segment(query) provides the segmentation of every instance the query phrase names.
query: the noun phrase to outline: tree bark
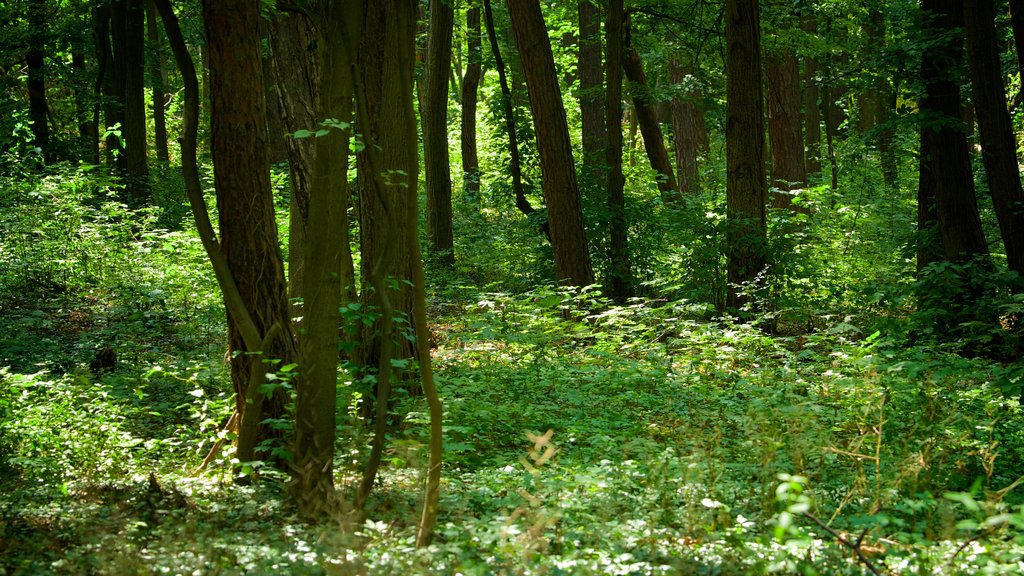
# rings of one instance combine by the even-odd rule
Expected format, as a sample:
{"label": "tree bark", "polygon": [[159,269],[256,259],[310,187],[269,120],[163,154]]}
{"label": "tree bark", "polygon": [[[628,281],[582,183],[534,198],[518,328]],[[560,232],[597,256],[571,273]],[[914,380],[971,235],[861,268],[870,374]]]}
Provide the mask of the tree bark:
{"label": "tree bark", "polygon": [[772,205],[777,208],[793,208],[790,191],[806,187],[807,175],[804,160],[803,136],[801,126],[798,62],[795,54],[791,52],[768,57],[765,68],[768,83],[768,130],[771,152]]}
{"label": "tree bark", "polygon": [[50,133],[48,121],[49,110],[46,96],[44,64],[47,29],[47,17],[45,0],[31,0],[28,7],[29,41],[29,48],[25,58],[27,70],[27,88],[29,100],[29,117],[32,122],[33,145],[42,151],[44,159],[48,162],[51,158],[49,139]]}
{"label": "tree bark", "polygon": [[703,113],[695,101],[699,97],[698,93],[685,87],[693,76],[688,69],[679,64],[678,60],[674,59],[670,62],[670,78],[676,89],[671,102],[671,113],[674,137],[673,141],[679,192],[684,196],[697,194],[700,190],[700,179],[698,169],[698,153],[701,127],[704,123]]}
{"label": "tree bark", "polygon": [[642,61],[638,52],[631,44],[629,18],[627,17],[625,27],[625,47],[623,64],[626,78],[629,82],[629,91],[637,120],[651,167],[658,173],[658,188],[665,203],[672,203],[678,201],[678,189],[672,166],[658,120],[657,112],[651,99],[648,83],[642,67]]}
{"label": "tree bark", "polygon": [[[578,5],[579,31],[579,45],[577,66],[580,85],[579,92],[583,153],[583,172],[589,175],[595,185],[605,181],[606,168],[605,163],[607,158],[604,148],[609,141],[606,132],[606,122],[608,118],[605,112],[606,101],[602,97],[603,72],[602,67],[601,26],[600,19],[601,9],[590,0],[579,0]],[[621,110],[619,116],[621,123]]]}
{"label": "tree bark", "polygon": [[[921,113],[919,199],[924,202],[934,201],[934,213],[945,261],[962,263],[987,255],[987,247],[978,212],[967,142],[964,130],[957,69],[962,60],[963,37],[953,32],[964,25],[962,0],[923,0],[921,6],[925,22],[925,32],[931,37],[945,39],[935,43],[923,52],[921,75],[924,86],[924,93],[919,103]],[[927,245],[919,246],[919,268],[933,260],[935,250]],[[919,224],[927,225],[931,206],[919,207]],[[918,229],[924,240],[933,233],[926,229]]]}
{"label": "tree bark", "polygon": [[117,44],[115,44],[115,62],[119,61],[123,67],[124,81],[123,101],[124,105],[124,121],[122,132],[124,140],[125,168],[125,183],[130,207],[142,207],[150,201],[146,120],[145,83],[145,61],[144,22],[145,16],[143,0],[126,0],[123,13],[124,49],[121,54],[117,54]]}
{"label": "tree bark", "polygon": [[427,206],[427,225],[433,256],[440,267],[451,269],[454,265],[454,249],[452,223],[452,191],[449,160],[447,119],[449,74],[451,66],[454,11],[449,0],[430,0],[430,17],[426,63],[423,120],[424,160]]}
{"label": "tree bark", "polygon": [[[810,174],[820,174],[822,170],[821,159],[821,109],[820,105],[821,95],[817,76],[819,68],[817,61],[811,57],[804,57],[804,104],[805,128],[804,132],[805,158],[806,171]],[[806,16],[803,22],[804,31],[812,34],[817,32],[817,20],[812,16]]]}
{"label": "tree bark", "polygon": [[727,79],[726,145],[727,149],[727,261],[728,283],[727,306],[737,309],[749,304],[756,307],[759,303],[752,297],[764,282],[763,275],[766,268],[766,216],[767,186],[764,158],[764,113],[760,40],[760,14],[757,0],[726,0]]}
{"label": "tree bark", "polygon": [[619,303],[625,302],[633,293],[633,284],[628,245],[628,227],[625,213],[624,180],[622,168],[622,88],[625,39],[624,30],[626,19],[622,0],[610,0],[608,8],[605,30],[606,42],[606,73],[608,83],[605,102],[607,143],[605,164],[608,175],[607,190],[607,205],[609,213],[609,241],[608,254],[609,260],[608,283],[610,296]]}
{"label": "tree bark", "polygon": [[555,260],[555,274],[557,282],[577,286],[593,284],[594,278],[583,222],[582,211],[566,117],[549,39],[538,0],[527,0],[519,2],[509,2],[507,5],[528,89],[542,171],[542,184],[548,212],[548,219]]}
{"label": "tree bark", "polygon": [[204,0],[202,4],[210,69],[211,147],[223,254],[249,315],[263,341],[259,356],[244,342],[237,315],[229,313],[229,349],[232,355],[231,371],[241,423],[238,441],[238,459],[243,462],[255,459],[257,446],[264,440],[281,434],[262,422],[268,418],[282,418],[287,395],[279,388],[267,397],[257,388],[264,384],[263,374],[274,370],[266,361],[279,360],[284,365],[292,363],[296,356],[290,326],[282,259],[279,248],[269,173],[269,145],[266,124],[265,95],[262,78],[259,5],[243,0]]}
{"label": "tree bark", "polygon": [[154,124],[154,142],[158,160],[165,162],[169,161],[169,155],[165,113],[165,95],[164,90],[165,78],[163,56],[155,7],[153,0],[148,0],[146,4],[148,43],[149,41],[149,71],[152,88],[152,104]]}
{"label": "tree bark", "polygon": [[474,201],[478,200],[480,189],[480,172],[478,156],[476,119],[479,85],[482,77],[481,15],[479,6],[472,6],[466,12],[467,44],[468,55],[466,69],[461,88],[461,145],[463,172],[463,190],[467,200]]}
{"label": "tree bark", "polygon": [[973,95],[978,124],[985,170],[1007,258],[1008,268],[1024,277],[1024,191],[1021,184],[1011,117],[1008,111],[995,24],[995,8],[992,0],[971,0],[964,2],[965,25]]}

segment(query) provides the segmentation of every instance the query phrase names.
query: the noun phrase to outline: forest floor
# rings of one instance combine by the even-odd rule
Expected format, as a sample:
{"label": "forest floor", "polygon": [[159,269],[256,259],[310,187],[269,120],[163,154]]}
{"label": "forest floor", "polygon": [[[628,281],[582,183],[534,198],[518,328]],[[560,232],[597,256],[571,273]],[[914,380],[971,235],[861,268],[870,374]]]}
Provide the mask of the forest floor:
{"label": "forest floor", "polygon": [[[361,522],[309,524],[299,521],[287,493],[285,474],[264,466],[249,487],[234,484],[229,448],[199,471],[234,407],[225,363],[224,314],[200,246],[193,235],[141,223],[86,180],[62,177],[21,192],[8,187],[0,220],[0,574],[881,574],[1024,573],[1024,496],[1024,415],[1013,391],[1021,366],[962,356],[952,347],[910,341],[903,332],[873,329],[877,315],[899,313],[866,307],[853,316],[821,314],[775,335],[713,315],[708,307],[681,300],[638,300],[616,307],[596,291],[514,290],[498,293],[446,280],[431,283],[430,307],[436,371],[445,408],[445,461],[437,538],[430,548],[414,548],[425,465],[426,415],[419,397],[399,397],[384,468]],[[341,378],[337,484],[345,491],[369,444],[358,419],[359,386]]]}

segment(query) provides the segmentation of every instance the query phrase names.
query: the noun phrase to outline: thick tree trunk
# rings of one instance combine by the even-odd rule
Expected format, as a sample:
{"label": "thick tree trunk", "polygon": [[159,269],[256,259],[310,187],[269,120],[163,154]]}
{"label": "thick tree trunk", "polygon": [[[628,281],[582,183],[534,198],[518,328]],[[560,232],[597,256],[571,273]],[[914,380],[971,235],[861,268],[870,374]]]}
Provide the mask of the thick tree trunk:
{"label": "thick tree trunk", "polygon": [[1008,268],[1024,277],[1024,191],[1021,184],[1011,118],[1008,111],[995,24],[995,11],[993,0],[972,0],[964,2],[965,25],[973,95],[982,147],[982,155],[990,191],[1007,257]]}
{"label": "thick tree trunk", "polygon": [[145,16],[143,0],[125,0],[116,3],[112,13],[114,38],[114,57],[115,69],[120,71],[114,78],[120,77],[119,98],[123,105],[122,127],[121,131],[123,139],[123,175],[129,207],[137,208],[145,205],[150,199],[146,127],[144,22]]}
{"label": "thick tree trunk", "polygon": [[461,144],[463,175],[463,190],[467,200],[474,201],[478,200],[480,189],[480,172],[478,156],[476,119],[479,87],[482,75],[481,15],[479,5],[468,9],[466,15],[467,23],[467,65],[461,88]]}
{"label": "thick tree trunk", "polygon": [[548,212],[548,219],[555,260],[555,275],[558,282],[578,286],[593,284],[594,278],[584,226],[570,138],[549,39],[538,0],[526,0],[521,2],[511,2],[507,5],[528,89],[542,171],[542,184]]}
{"label": "thick tree trunk", "polygon": [[[963,5],[961,0],[923,0],[921,6],[925,22],[925,29],[929,36],[946,40],[934,44],[923,52],[921,76],[924,86],[924,94],[919,103],[921,122],[919,200],[927,202],[934,198],[934,212],[945,259],[952,262],[966,262],[987,254],[987,247],[978,212],[967,142],[961,118],[962,113],[957,69],[962,59],[963,37],[952,32],[963,26]],[[927,225],[931,207],[919,207],[919,220]],[[930,259],[931,247],[919,247],[919,258]],[[918,230],[924,238],[934,233],[928,230]]]}
{"label": "thick tree trunk", "polygon": [[[580,36],[577,66],[580,85],[579,90],[583,153],[583,172],[592,179],[595,186],[605,181],[606,168],[605,163],[607,159],[604,148],[608,142],[606,127],[605,100],[602,96],[603,73],[602,69],[601,26],[600,19],[601,9],[589,0],[579,0],[578,5],[579,31]],[[621,122],[621,109],[618,115]]]}
{"label": "thick tree trunk", "polygon": [[700,180],[698,168],[699,133],[704,121],[703,114],[695,100],[699,95],[684,87],[692,76],[677,60],[671,60],[670,65],[671,82],[677,87],[671,103],[671,111],[674,139],[674,149],[679,191],[683,196],[697,194],[700,190]]}
{"label": "thick tree trunk", "polygon": [[203,9],[210,69],[211,146],[223,255],[234,278],[246,309],[264,341],[260,356],[250,355],[236,317],[229,313],[229,348],[232,355],[231,372],[236,394],[236,406],[241,422],[238,443],[238,459],[243,462],[256,459],[256,448],[263,440],[281,434],[262,422],[268,418],[282,418],[286,394],[278,388],[267,398],[254,388],[264,384],[263,374],[274,369],[265,361],[280,360],[282,366],[292,363],[296,356],[290,326],[282,259],[279,248],[269,173],[269,146],[266,125],[265,95],[262,78],[259,5],[242,0],[204,0]]}
{"label": "thick tree trunk", "polygon": [[643,137],[645,149],[651,166],[659,175],[657,184],[664,202],[669,203],[678,201],[678,191],[673,169],[662,134],[656,110],[650,96],[649,87],[644,73],[640,56],[630,42],[629,17],[624,24],[626,38],[623,64],[626,78],[629,82],[629,90],[639,128]]}
{"label": "thick tree trunk", "polygon": [[157,159],[164,162],[169,160],[168,142],[165,115],[165,95],[164,90],[165,78],[163,56],[161,46],[159,29],[153,0],[148,0],[146,4],[148,42],[149,40],[149,71],[152,88],[152,104],[154,124],[154,137]]}
{"label": "thick tree trunk", "polygon": [[609,214],[608,283],[610,295],[618,302],[625,302],[632,294],[632,275],[628,247],[628,227],[625,214],[624,181],[622,166],[622,88],[625,39],[624,34],[625,16],[622,0],[610,0],[605,27],[606,47],[606,72],[608,84],[605,101],[607,142],[606,147],[607,186],[608,190],[607,203]]}
{"label": "thick tree trunk", "polygon": [[494,25],[492,9],[490,0],[484,0],[484,14],[491,51],[494,58],[499,77],[499,82],[502,94],[502,107],[509,144],[510,161],[509,168],[516,208],[523,214],[528,216],[534,213],[535,209],[526,197],[522,181],[521,159],[520,158],[513,97],[510,88]]}
{"label": "thick tree trunk", "polygon": [[764,158],[764,113],[760,40],[760,14],[757,0],[726,0],[727,84],[726,140],[727,150],[727,259],[728,283],[727,307],[737,309],[749,304],[757,305],[752,296],[764,282],[763,274],[766,268],[766,218],[767,186]]}
{"label": "thick tree trunk", "polygon": [[801,125],[798,61],[792,52],[768,57],[765,68],[768,87],[768,130],[771,152],[771,186],[774,190],[772,194],[773,205],[777,208],[792,208],[792,197],[790,191],[807,187],[807,174],[804,162],[804,143]]}
{"label": "thick tree trunk", "polygon": [[48,113],[49,113],[46,95],[44,66],[47,29],[47,17],[45,0],[31,0],[28,10],[29,36],[29,48],[25,58],[27,69],[27,88],[29,100],[29,117],[32,122],[33,145],[42,150],[45,160],[49,161],[50,157]]}
{"label": "thick tree trunk", "polygon": [[[804,90],[803,94],[805,125],[804,133],[805,159],[806,170],[810,175],[820,174],[822,170],[821,157],[821,93],[817,77],[819,68],[816,59],[809,57],[804,57]],[[817,33],[817,22],[813,16],[806,16],[803,23],[803,28],[807,33]]]}
{"label": "thick tree trunk", "polygon": [[426,187],[428,236],[431,242],[432,255],[440,267],[451,269],[454,265],[454,251],[452,221],[452,191],[449,160],[447,119],[449,74],[451,65],[454,12],[449,0],[430,0],[430,17],[425,77],[425,91],[423,117],[424,161]]}

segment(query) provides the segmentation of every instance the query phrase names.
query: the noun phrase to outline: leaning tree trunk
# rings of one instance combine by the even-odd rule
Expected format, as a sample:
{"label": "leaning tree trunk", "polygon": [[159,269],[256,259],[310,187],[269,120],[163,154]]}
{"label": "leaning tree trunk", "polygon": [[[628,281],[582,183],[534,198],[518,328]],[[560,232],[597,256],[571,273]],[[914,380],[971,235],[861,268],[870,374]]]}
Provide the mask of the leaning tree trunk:
{"label": "leaning tree trunk", "polygon": [[430,0],[430,17],[426,63],[423,118],[424,163],[427,205],[427,225],[433,256],[441,267],[451,269],[454,265],[454,249],[452,223],[452,191],[449,160],[447,119],[449,74],[451,70],[452,44],[454,12],[449,0]]}
{"label": "leaning tree trunk", "polygon": [[727,149],[727,261],[728,283],[727,306],[736,309],[748,304],[758,305],[750,298],[764,283],[762,276],[766,269],[766,215],[767,187],[764,158],[764,112],[761,65],[759,8],[757,0],[726,0],[727,81],[726,141]]}
{"label": "leaning tree trunk", "polygon": [[982,156],[1000,230],[1006,253],[1008,268],[1024,277],[1024,191],[1021,184],[1011,117],[1008,111],[995,24],[995,10],[992,0],[971,0],[964,3],[967,43],[973,95],[982,147]]}
{"label": "leaning tree trunk", "polygon": [[558,282],[578,286],[593,284],[594,278],[583,222],[581,203],[565,112],[549,39],[538,0],[524,0],[507,4],[527,86],[533,116],[542,174],[542,186],[548,210],[548,220],[555,261],[555,275]]}
{"label": "leaning tree trunk", "polygon": [[800,100],[798,66],[796,55],[790,52],[769,57],[765,66],[768,88],[768,130],[771,152],[771,172],[773,205],[777,208],[793,208],[790,191],[804,188],[808,180],[804,160],[804,143],[801,127]]}
{"label": "leaning tree trunk", "polygon": [[265,95],[262,78],[259,5],[241,0],[204,0],[203,7],[210,70],[211,146],[223,255],[234,278],[247,311],[264,341],[258,356],[246,345],[235,314],[229,314],[229,349],[232,356],[231,373],[236,393],[236,409],[241,416],[237,455],[241,462],[256,459],[256,447],[266,439],[280,436],[280,432],[263,423],[267,418],[283,418],[286,395],[279,387],[267,397],[259,389],[265,382],[263,374],[274,369],[268,361],[279,361],[284,365],[292,363],[296,356],[292,336],[283,267],[278,241],[269,171],[269,144],[266,126]]}
{"label": "leaning tree trunk", "polygon": [[476,119],[479,87],[482,76],[482,56],[480,10],[479,5],[467,9],[466,18],[468,54],[467,65],[461,88],[461,144],[463,175],[463,191],[468,200],[474,201],[478,200],[480,189],[480,172],[478,156]]}
{"label": "leaning tree trunk", "polygon": [[636,119],[643,137],[645,149],[651,166],[658,174],[658,187],[666,204],[678,200],[677,184],[661,130],[654,104],[651,99],[647,80],[643,70],[641,57],[630,41],[630,24],[628,16],[624,25],[625,45],[623,63],[626,78],[629,82],[629,91],[634,107]]}

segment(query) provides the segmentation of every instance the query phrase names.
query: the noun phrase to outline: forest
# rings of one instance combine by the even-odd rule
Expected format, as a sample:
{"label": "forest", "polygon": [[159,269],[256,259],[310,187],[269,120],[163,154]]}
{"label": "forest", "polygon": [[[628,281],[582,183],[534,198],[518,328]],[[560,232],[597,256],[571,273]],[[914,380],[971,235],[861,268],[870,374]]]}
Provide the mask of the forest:
{"label": "forest", "polygon": [[1024,0],[6,0],[0,14],[0,575],[77,574],[584,574],[1024,574],[1024,196]]}

